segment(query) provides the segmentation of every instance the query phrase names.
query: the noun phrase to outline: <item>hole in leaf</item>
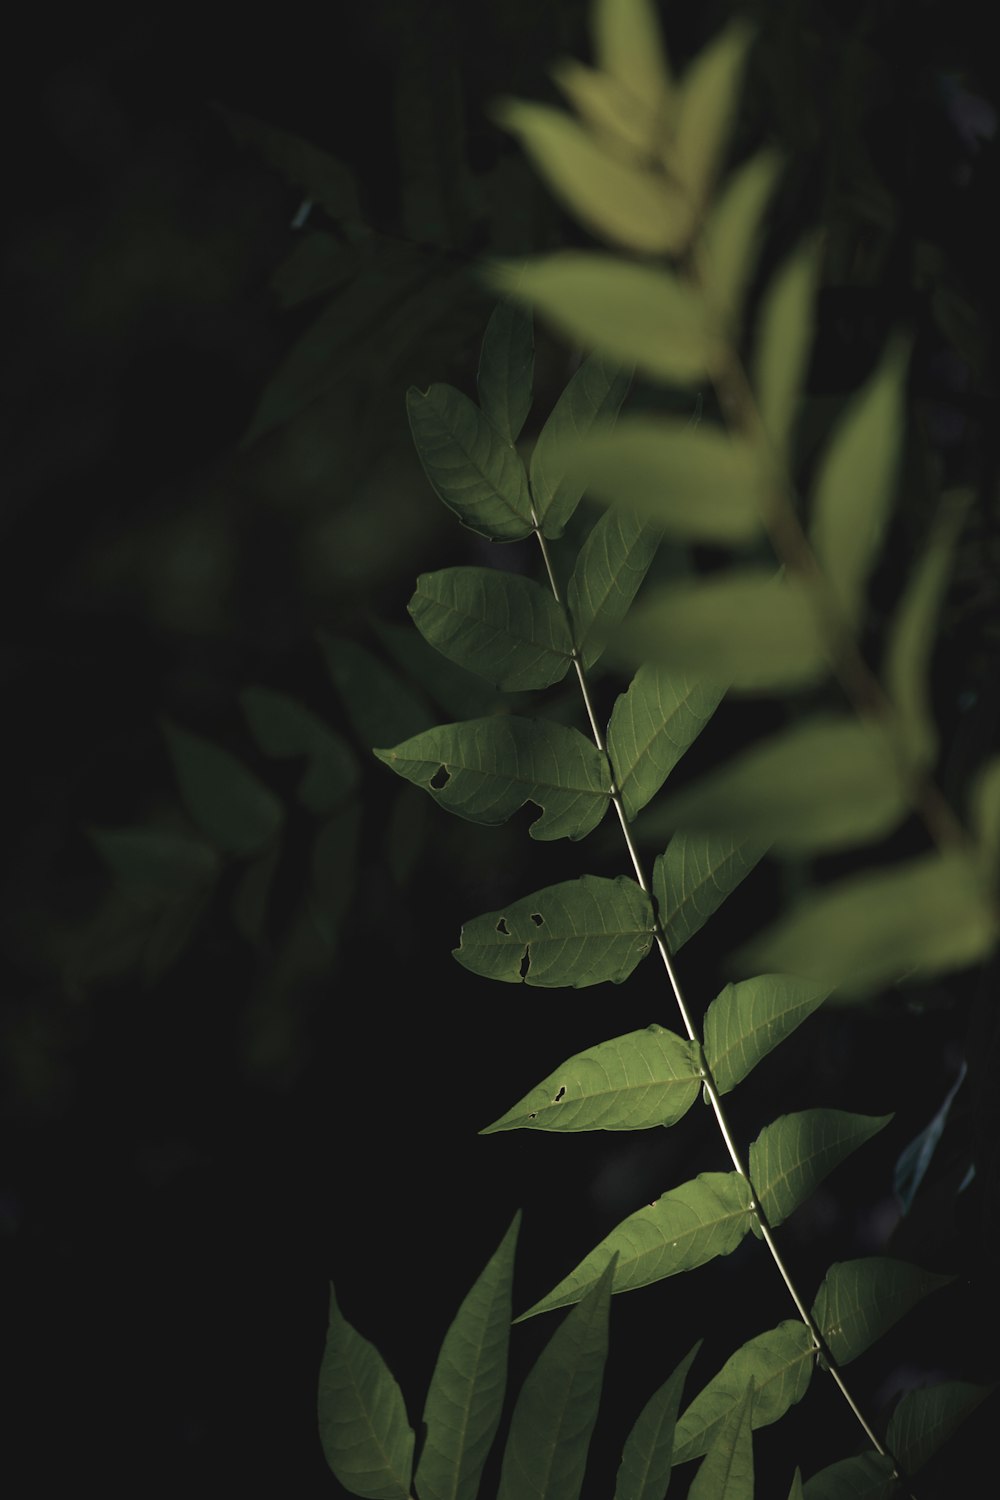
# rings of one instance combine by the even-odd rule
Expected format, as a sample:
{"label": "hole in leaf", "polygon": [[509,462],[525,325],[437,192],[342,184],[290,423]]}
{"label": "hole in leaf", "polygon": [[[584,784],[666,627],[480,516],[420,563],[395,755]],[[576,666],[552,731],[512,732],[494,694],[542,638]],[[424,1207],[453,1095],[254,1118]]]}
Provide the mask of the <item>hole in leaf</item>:
{"label": "hole in leaf", "polygon": [[544,919],[542,915],[538,913],[531,913],[531,921],[537,926],[543,925]]}
{"label": "hole in leaf", "polygon": [[450,771],[442,764],[432,778],[428,786],[435,790],[440,790],[444,788],[450,779]]}
{"label": "hole in leaf", "polygon": [[554,1097],[553,1103],[560,1103],[566,1093],[566,1087],[561,1085]]}
{"label": "hole in leaf", "polygon": [[530,951],[526,948],[522,956],[520,967],[520,977],[523,981],[527,977],[530,966]]}
{"label": "hole in leaf", "polygon": [[504,918],[501,916],[496,925],[496,931],[505,936],[510,936],[510,931]]}

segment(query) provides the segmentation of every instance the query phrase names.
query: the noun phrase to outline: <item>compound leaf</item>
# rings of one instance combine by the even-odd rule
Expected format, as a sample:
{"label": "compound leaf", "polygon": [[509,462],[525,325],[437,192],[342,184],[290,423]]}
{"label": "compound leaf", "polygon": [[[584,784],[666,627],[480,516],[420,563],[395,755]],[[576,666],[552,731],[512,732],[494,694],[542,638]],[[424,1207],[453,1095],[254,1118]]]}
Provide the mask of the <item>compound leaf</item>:
{"label": "compound leaf", "polygon": [[477,393],[481,409],[507,443],[516,443],[532,403],[534,357],[533,328],[530,313],[508,300],[503,300],[494,308],[484,335],[477,374]]}
{"label": "compound leaf", "polygon": [[688,678],[655,666],[641,666],[626,693],[617,698],[608,727],[608,751],[627,816],[632,819],[659,790],[678,761],[701,732],[722,699],[724,690],[698,678]]}
{"label": "compound leaf", "polygon": [[544,688],[562,679],[569,667],[573,645],[565,615],[550,592],[530,579],[493,569],[478,567],[454,567],[418,576],[416,588],[407,609],[424,638],[450,660],[509,692]]}
{"label": "compound leaf", "polygon": [[623,620],[655,556],[659,539],[658,532],[627,512],[608,511],[599,517],[581,548],[567,589],[567,600],[573,624],[574,638],[585,667],[591,667],[602,653],[609,633]]}
{"label": "compound leaf", "polygon": [[571,1057],[481,1134],[521,1128],[571,1132],[597,1129],[630,1130],[672,1125],[684,1115],[696,1098],[701,1080],[691,1043],[655,1024],[643,1030],[627,1033]]}
{"label": "compound leaf", "polygon": [[677,1423],[673,1461],[675,1465],[700,1456],[708,1450],[726,1419],[742,1399],[750,1379],[756,1384],[751,1423],[754,1429],[773,1424],[806,1393],[812,1373],[814,1349],[811,1334],[800,1320],[786,1320],[775,1328],[753,1338],[729,1358],[719,1372],[689,1405]]}
{"label": "compound leaf", "polygon": [[654,926],[651,901],[635,881],[622,876],[611,879],[587,875],[549,887],[464,924],[455,957],[464,967],[487,978],[544,987],[570,986],[580,988],[606,981],[621,983],[645,956],[653,942]]}
{"label": "compound leaf", "polygon": [[663,1384],[647,1402],[626,1439],[618,1472],[614,1500],[664,1500],[669,1485],[674,1432],[680,1401],[688,1371],[701,1346],[700,1339]]}
{"label": "compound leaf", "polygon": [[776,1047],[822,1004],[828,992],[824,987],[782,974],[770,973],[727,985],[709,1006],[704,1020],[704,1046],[707,1061],[720,1094],[727,1093],[749,1074],[759,1061]]}
{"label": "compound leaf", "polygon": [[557,723],[499,716],[442,726],[417,735],[390,749],[374,751],[378,758],[398,774],[423,787],[446,809],[475,823],[502,824],[529,801],[543,810],[528,831],[537,839],[582,838],[599,823],[609,803],[609,768],[605,757],[579,731]]}
{"label": "compound leaf", "polygon": [[764,1128],[750,1147],[750,1177],[764,1213],[772,1227],[778,1226],[810,1195],[818,1184],[845,1158],[890,1122],[892,1115],[873,1117],[832,1109],[813,1109],[782,1116]]}
{"label": "compound leaf", "polygon": [[841,1365],[849,1363],[873,1344],[924,1296],[950,1283],[955,1278],[931,1273],[904,1262],[880,1256],[833,1263],[822,1283],[812,1308],[812,1314],[834,1359]]}
{"label": "compound leaf", "polygon": [[532,531],[531,504],[523,463],[513,446],[505,441],[491,421],[463,394],[447,384],[432,384],[425,393],[412,386],[407,393],[407,410],[414,443],[427,479],[443,503],[457,515],[462,524],[493,541],[513,541],[527,536]]}
{"label": "compound leaf", "polygon": [[572,441],[589,433],[592,428],[614,423],[631,382],[631,370],[593,353],[582,361],[562,392],[541,430],[532,452],[529,468],[530,485],[539,522],[545,536],[551,539],[558,538],[577,507],[586,486],[585,476],[567,473],[567,462],[572,452]]}
{"label": "compound leaf", "polygon": [[673,954],[694,935],[767,853],[769,844],[758,840],[741,840],[724,833],[713,835],[679,833],[672,838],[665,853],[655,859],[653,875],[653,889],[668,948]]}

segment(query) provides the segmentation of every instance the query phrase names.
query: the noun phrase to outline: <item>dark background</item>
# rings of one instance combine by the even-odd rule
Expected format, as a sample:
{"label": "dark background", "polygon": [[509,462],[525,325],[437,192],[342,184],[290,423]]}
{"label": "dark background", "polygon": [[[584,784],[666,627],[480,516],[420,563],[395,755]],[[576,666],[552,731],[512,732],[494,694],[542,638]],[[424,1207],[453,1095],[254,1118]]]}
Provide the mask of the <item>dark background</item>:
{"label": "dark background", "polygon": [[[457,527],[426,486],[405,426],[405,388],[448,379],[471,395],[478,345],[492,302],[474,274],[480,257],[587,243],[484,111],[497,94],[554,99],[547,63],[588,52],[581,4],[377,4],[201,18],[196,28],[155,10],[124,26],[21,20],[8,48],[0,673],[6,750],[2,938],[4,1150],[0,1197],[13,1402],[4,1465],[11,1495],[46,1496],[70,1480],[94,1481],[106,1496],[231,1491],[338,1495],[315,1436],[315,1384],[332,1276],[344,1310],[394,1367],[416,1422],[438,1343],[460,1299],[519,1207],[525,1209],[515,1303],[532,1303],[631,1209],[698,1171],[723,1168],[719,1140],[699,1109],[667,1136],[475,1135],[569,1053],[670,1014],[652,961],[624,988],[551,992],[489,985],[451,960],[462,920],[583,868],[617,874],[622,856],[600,831],[584,847],[529,844],[526,816],[499,830],[451,821],[367,754],[380,731],[450,718],[426,681],[403,691],[399,628],[417,571],[463,561],[532,566],[517,548],[498,555]],[[919,545],[939,481],[972,483],[977,495],[936,645],[934,688],[943,741],[940,781],[961,808],[971,772],[996,743],[997,619],[994,56],[973,5],[798,3],[748,5],[762,23],[735,154],[772,135],[790,156],[759,280],[812,222],[830,234],[817,344],[800,438],[803,464],[896,321],[914,329],[913,426],[899,515],[872,596],[873,646]],[[898,1390],[931,1377],[990,1378],[995,1321],[995,967],[820,1014],[757,1071],[732,1104],[748,1139],[774,1112],[823,1104],[896,1117],[782,1232],[808,1292],[832,1260],[885,1250],[959,1276],[856,1367],[859,1392],[880,1413]],[[607,1495],[630,1419],[698,1335],[707,1335],[694,1377],[703,1384],[737,1343],[792,1312],[766,1259],[751,1240],[729,1259],[615,1302],[607,1390],[585,1494]],[[280,846],[253,861],[225,854],[210,893],[151,896],[111,877],[86,831],[152,824],[190,829],[160,728],[165,718],[231,751],[286,807]],[[256,684],[301,700],[352,744],[361,779],[335,814],[322,881],[315,874],[316,821],[295,800],[301,765],[268,759],[253,742],[237,695]],[[800,1408],[758,1440],[762,1494],[787,1492],[791,1455],[809,1474],[857,1442],[848,1412],[819,1379]],[[721,958],[778,908],[806,872],[765,865],[683,954],[683,974],[698,1011],[721,985]],[[891,1184],[895,1157],[938,1109],[966,1055],[971,1069],[920,1197],[902,1224]],[[723,708],[698,751],[703,766],[776,717],[776,710]],[[540,331],[533,434],[572,370],[572,352]],[[712,4],[667,16],[671,54],[682,63],[730,12]],[[951,1453],[939,1493],[973,1492],[983,1415]],[[554,1324],[539,1319],[513,1337],[515,1386]],[[337,637],[356,678],[332,680],[316,631]],[[918,829],[904,828],[886,853],[922,848]]]}

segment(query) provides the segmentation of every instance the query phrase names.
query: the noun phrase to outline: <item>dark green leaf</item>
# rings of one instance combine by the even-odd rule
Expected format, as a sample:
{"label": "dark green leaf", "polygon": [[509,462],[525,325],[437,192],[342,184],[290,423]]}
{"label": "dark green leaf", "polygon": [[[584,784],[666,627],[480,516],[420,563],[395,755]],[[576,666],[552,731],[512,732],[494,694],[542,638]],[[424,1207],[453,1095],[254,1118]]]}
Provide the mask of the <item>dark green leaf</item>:
{"label": "dark green leaf", "polygon": [[767,853],[769,845],[758,840],[740,840],[727,834],[705,835],[680,833],[672,838],[664,855],[658,856],[654,865],[653,888],[669,951],[675,953],[694,935]]}
{"label": "dark green leaf", "polygon": [[520,1221],[518,1212],[501,1243],[461,1305],[444,1338],[433,1372],[423,1414],[426,1436],[413,1480],[419,1500],[476,1500],[482,1471],[500,1421],[506,1383],[514,1257]]}
{"label": "dark green leaf", "polygon": [[283,807],[262,782],[229,752],[198,736],[164,721],[162,727],[182,798],[189,815],[216,847],[228,853],[247,855],[256,853],[275,838],[284,820]]}
{"label": "dark green leaf", "polygon": [[151,910],[185,899],[195,892],[205,890],[214,883],[219,869],[218,856],[213,848],[200,840],[161,829],[136,827],[121,829],[89,829],[89,838],[130,899],[143,908]]}
{"label": "dark green leaf", "polygon": [[682,1415],[676,1427],[673,1463],[677,1464],[700,1456],[707,1451],[732,1410],[742,1399],[748,1382],[752,1379],[756,1387],[752,1415],[752,1427],[757,1429],[777,1422],[791,1406],[801,1400],[807,1389],[812,1375],[814,1350],[811,1334],[801,1321],[789,1320],[752,1339],[727,1360],[721,1370],[695,1398]]}
{"label": "dark green leaf", "polygon": [[924,1296],[950,1283],[955,1278],[931,1273],[906,1263],[886,1257],[869,1257],[832,1264],[820,1288],[812,1308],[812,1314],[834,1359],[841,1365],[849,1363],[873,1344]]}
{"label": "dark green leaf", "polygon": [[533,379],[534,351],[532,321],[530,314],[508,301],[500,301],[491,316],[484,335],[477,375],[477,391],[480,407],[506,442],[515,444],[531,407]]}
{"label": "dark green leaf", "polygon": [[630,1130],[672,1125],[683,1116],[697,1097],[701,1081],[692,1044],[655,1024],[643,1030],[628,1033],[571,1057],[493,1124],[482,1131],[482,1135],[519,1128],[572,1132],[597,1129]]}
{"label": "dark green leaf", "polygon": [[780,974],[763,974],[747,980],[727,985],[709,1006],[704,1023],[704,1043],[706,1058],[720,1094],[727,1093],[749,1074],[759,1061],[775,1048],[821,1005],[828,991],[822,986]]}
{"label": "dark green leaf", "polygon": [[304,193],[307,198],[320,204],[332,219],[360,221],[361,215],[352,173],[346,165],[308,141],[292,133],[269,125],[241,112],[216,104],[215,108],[238,143],[254,147],[268,164]]}
{"label": "dark green leaf", "polygon": [[550,1340],[526,1378],[514,1409],[504,1454],[497,1500],[578,1500],[584,1476],[589,1443],[597,1413],[607,1352],[610,1295],[614,1264],[608,1265],[587,1296],[570,1312]]}
{"label": "dark green leaf", "polygon": [[771,1226],[776,1227],[791,1215],[837,1165],[890,1122],[892,1115],[873,1117],[832,1109],[812,1109],[780,1117],[763,1129],[750,1148],[750,1176],[758,1199]]}
{"label": "dark green leaf", "polygon": [[450,660],[482,677],[498,688],[513,691],[544,688],[562,679],[570,665],[573,643],[565,615],[550,592],[531,580],[511,573],[480,567],[456,567],[419,575],[415,592],[407,609],[424,638]]}
{"label": "dark green leaf", "polygon": [[742,1399],[736,1402],[718,1429],[689,1489],[688,1500],[754,1500],[754,1479],[751,1420],[755,1386],[751,1377]]}
{"label": "dark green leaf", "polygon": [[492,712],[510,711],[510,700],[475,675],[449,661],[423,639],[410,623],[395,625],[375,618],[371,622],[380,642],[402,671],[406,679],[424,691],[453,720],[485,716]]}
{"label": "dark green leaf", "polygon": [[581,549],[568,586],[567,599],[573,623],[574,638],[585,667],[591,667],[602,653],[609,633],[623,620],[649,568],[658,547],[658,533],[626,512],[607,511],[596,521]]}
{"label": "dark green leaf", "polygon": [[624,1447],[617,1478],[614,1500],[664,1500],[669,1485],[675,1424],[685,1381],[690,1367],[701,1345],[700,1339],[680,1363],[668,1379],[647,1402],[631,1430]]}
{"label": "dark green leaf", "polygon": [[359,769],[354,755],[346,741],[303,705],[284,694],[260,687],[250,687],[240,694],[241,703],[257,745],[265,754],[279,758],[302,756],[310,761],[298,787],[298,798],[301,804],[316,815],[326,815],[355,790],[359,777]]}
{"label": "dark green leaf", "polygon": [[948,1381],[927,1388],[907,1392],[900,1401],[890,1421],[887,1436],[888,1445],[906,1471],[916,1472],[937,1452],[973,1411],[996,1389],[995,1385],[979,1385],[958,1381]]}
{"label": "dark green leaf", "polygon": [[344,920],[353,899],[358,871],[358,854],[361,831],[362,809],[357,801],[344,805],[321,824],[313,841],[310,859],[310,884],[308,898],[313,924],[330,950],[337,949]]}
{"label": "dark green leaf", "polygon": [[803,1487],[800,1468],[797,1467],[794,1474],[788,1497],[788,1500],[804,1500]]}
{"label": "dark green leaf", "polygon": [[480,975],[507,982],[546,987],[570,986],[580,988],[606,981],[621,983],[634,969],[651,947],[654,932],[651,900],[634,881],[625,877],[610,879],[587,875],[550,887],[465,923],[455,957],[463,966]]}
{"label": "dark green leaf", "polygon": [[884,1455],[873,1452],[866,1452],[837,1462],[818,1472],[807,1481],[802,1492],[806,1500],[889,1500],[900,1493],[892,1477],[893,1470],[891,1461]]}
{"label": "dark green leaf", "polygon": [[527,536],[532,531],[531,506],[527,478],[519,455],[474,403],[450,385],[434,384],[424,393],[412,386],[407,393],[407,409],[413,439],[424,471],[435,492],[464,525],[493,541],[511,541]]}
{"label": "dark green leaf", "polygon": [[269,898],[280,851],[280,844],[276,843],[254,859],[245,867],[233,892],[230,909],[234,923],[243,938],[254,946],[259,946],[264,941]]}
{"label": "dark green leaf", "polygon": [[319,1378],[319,1430],[324,1453],[332,1472],[350,1493],[371,1500],[409,1500],[414,1440],[399,1387],[377,1350],[342,1317],[331,1285],[329,1328]]}
{"label": "dark green leaf", "polygon": [[376,750],[377,757],[402,777],[426,788],[443,807],[471,821],[488,824],[503,823],[529,800],[544,811],[530,826],[531,837],[542,839],[582,838],[598,824],[608,806],[610,775],[605,757],[579,731],[554,723],[510,717],[495,717],[442,726],[411,738],[390,750]]}
{"label": "dark green leaf", "polygon": [[577,474],[571,479],[566,469],[572,440],[615,421],[631,382],[631,370],[594,353],[583,360],[564,389],[543,426],[533,449],[529,467],[530,485],[539,521],[546,538],[558,539],[576,509],[585,488],[585,478]]}
{"label": "dark green leaf", "polygon": [[370,651],[352,641],[330,636],[320,631],[318,636],[330,675],[342,700],[352,727],[362,743],[371,748],[379,744],[394,743],[430,727],[432,719],[426,706],[403,682]]}
{"label": "dark green leaf", "polygon": [[616,700],[608,728],[608,751],[628,818],[633,819],[662,786],[668,775],[708,722],[722,698],[723,690],[705,681],[690,679],[654,666],[641,666],[626,693]]}
{"label": "dark green leaf", "polygon": [[635,1289],[690,1269],[734,1250],[749,1230],[752,1220],[750,1187],[745,1177],[732,1173],[703,1173],[626,1218],[552,1291],[514,1321],[522,1321],[537,1314],[576,1302],[597,1280],[613,1255],[619,1256],[612,1290],[617,1293]]}

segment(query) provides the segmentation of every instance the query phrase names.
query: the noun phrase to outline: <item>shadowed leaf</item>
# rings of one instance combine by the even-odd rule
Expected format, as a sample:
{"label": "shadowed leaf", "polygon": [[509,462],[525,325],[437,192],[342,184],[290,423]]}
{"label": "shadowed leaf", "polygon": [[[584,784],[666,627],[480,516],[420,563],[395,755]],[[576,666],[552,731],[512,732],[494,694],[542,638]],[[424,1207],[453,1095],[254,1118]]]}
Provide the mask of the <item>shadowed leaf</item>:
{"label": "shadowed leaf", "polygon": [[632,819],[662,787],[668,775],[708,722],[722,698],[723,690],[703,681],[693,680],[651,665],[640,667],[627,692],[616,700],[608,728],[608,751],[627,816]]}
{"label": "shadowed leaf", "polygon": [[163,721],[162,727],[182,798],[187,812],[205,835],[219,850],[238,855],[248,855],[258,852],[276,836],[284,821],[284,812],[280,803],[263,783],[229,752],[201,737]]}
{"label": "shadowed leaf", "polygon": [[407,393],[407,410],[414,443],[427,479],[443,503],[457,515],[462,524],[493,541],[511,541],[527,536],[532,529],[530,496],[524,468],[517,453],[473,402],[451,386],[433,383],[425,393],[412,386]]}
{"label": "shadowed leaf", "polygon": [[625,512],[608,511],[599,517],[581,548],[567,589],[567,601],[573,623],[574,638],[585,667],[591,667],[602,653],[609,633],[623,620],[654,558],[659,540],[657,531]]}
{"label": "shadowed leaf", "polygon": [[298,802],[319,817],[328,814],[357,787],[359,769],[354,755],[346,741],[303,705],[289,696],[261,687],[249,687],[240,694],[240,701],[257,745],[265,754],[279,758],[304,757],[309,762],[297,790]]}
{"label": "shadowed leaf", "polygon": [[477,375],[477,391],[480,407],[506,442],[513,444],[517,440],[532,404],[534,353],[532,320],[530,314],[508,301],[501,301],[492,313],[484,335]]}
{"label": "shadowed leaf", "polygon": [[985,762],[974,778],[971,797],[973,822],[978,845],[978,854],[984,877],[994,885],[1000,875],[1000,756],[994,756]]}
{"label": "shadowed leaf", "polygon": [[995,1389],[995,1385],[978,1385],[967,1382],[949,1381],[928,1388],[907,1392],[896,1407],[888,1427],[887,1440],[889,1446],[907,1472],[916,1472],[935,1454],[961,1425]]}
{"label": "shadowed leaf", "polygon": [[455,567],[420,575],[407,609],[424,638],[450,660],[482,677],[497,687],[511,691],[545,688],[560,680],[569,668],[573,644],[564,613],[550,593],[532,580],[499,570],[476,567]]}
{"label": "shadowed leaf", "polygon": [[742,1398],[737,1402],[721,1424],[689,1489],[688,1500],[754,1500],[754,1480],[752,1437],[752,1414],[755,1386],[751,1377]]}
{"label": "shadowed leaf", "polygon": [[832,1109],[813,1109],[782,1116],[764,1128],[750,1147],[750,1178],[771,1227],[777,1227],[807,1199],[818,1185],[838,1164],[891,1121],[892,1115],[873,1117]]}
{"label": "shadowed leaf", "polygon": [[669,1378],[648,1401],[633,1426],[625,1443],[617,1478],[614,1500],[664,1500],[669,1485],[674,1431],[685,1379],[703,1341],[699,1340],[675,1369]]}
{"label": "shadowed leaf", "polygon": [[734,20],[715,36],[690,63],[680,83],[675,140],[668,156],[668,166],[676,173],[696,204],[700,205],[707,201],[728,147],[734,117],[740,98],[742,79],[753,31],[743,20]]}
{"label": "shadowed leaf", "polygon": [[[758,840],[739,840],[725,833],[710,835],[679,833],[672,838],[665,853],[657,857],[654,864],[653,889],[669,950],[674,953],[703,926],[705,922],[756,866],[770,846]],[[650,841],[643,833],[643,842]]]}
{"label": "shadowed leaf", "polygon": [[320,1437],[329,1467],[349,1492],[368,1500],[409,1500],[414,1440],[399,1387],[378,1351],[342,1317],[331,1285],[329,1327],[320,1371],[318,1408]]}
{"label": "shadowed leaf", "polygon": [[900,1493],[892,1477],[892,1463],[886,1456],[873,1452],[866,1452],[837,1462],[820,1471],[809,1479],[801,1492],[806,1500],[891,1500]]}
{"label": "shadowed leaf", "polygon": [[778,152],[767,148],[757,153],[730,175],[708,217],[704,233],[706,256],[704,279],[706,294],[727,327],[738,334],[745,293],[755,269],[763,233],[763,219],[782,167],[782,159]]}
{"label": "shadowed leaf", "polygon": [[735,1353],[685,1410],[677,1424],[673,1462],[677,1464],[700,1456],[708,1450],[726,1419],[742,1399],[748,1382],[752,1379],[756,1386],[752,1415],[753,1429],[770,1425],[779,1420],[791,1406],[801,1400],[809,1385],[813,1367],[812,1337],[802,1321],[788,1320],[751,1340]]}
{"label": "shadowed leaf", "polygon": [[576,509],[585,488],[585,477],[577,474],[571,478],[566,469],[574,439],[584,436],[594,427],[614,423],[631,381],[631,370],[598,355],[591,355],[582,361],[562,392],[542,428],[532,452],[529,468],[530,485],[539,521],[546,538],[557,539]]}
{"label": "shadowed leaf", "polygon": [[841,1365],[849,1363],[873,1344],[923,1297],[953,1281],[953,1277],[933,1274],[906,1263],[886,1257],[870,1257],[832,1264],[820,1288],[812,1308],[812,1314],[835,1360]]}
{"label": "shadowed leaf", "polygon": [[707,1009],[704,1025],[704,1043],[706,1058],[720,1094],[727,1093],[749,1074],[759,1061],[775,1048],[821,1005],[827,993],[825,987],[780,974],[764,974],[725,987]]}
{"label": "shadowed leaf", "polygon": [[395,742],[430,727],[432,720],[427,707],[393,671],[382,663],[372,652],[354,642],[319,632],[318,637],[329,673],[342,701],[352,728],[366,747]]}
{"label": "shadowed leaf", "polygon": [[790,460],[793,425],[806,377],[815,324],[815,303],[820,264],[820,240],[811,237],[786,261],[773,278],[762,300],[756,331],[753,382],[759,410],[766,431],[778,457],[786,461]]}

